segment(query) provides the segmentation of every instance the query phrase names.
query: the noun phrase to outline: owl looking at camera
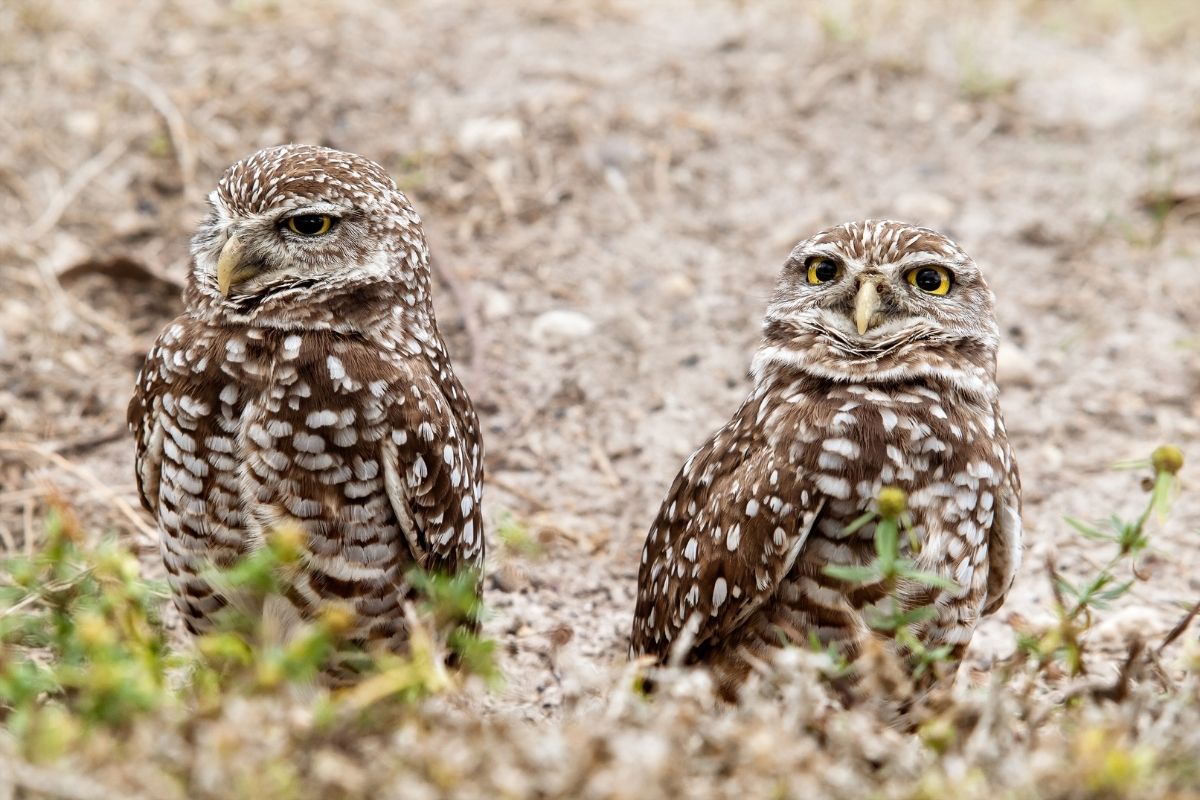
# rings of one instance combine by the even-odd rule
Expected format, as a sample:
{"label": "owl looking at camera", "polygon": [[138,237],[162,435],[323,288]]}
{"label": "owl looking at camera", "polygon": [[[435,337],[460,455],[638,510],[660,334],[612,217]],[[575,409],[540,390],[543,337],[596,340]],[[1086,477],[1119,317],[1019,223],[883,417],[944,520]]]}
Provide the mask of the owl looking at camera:
{"label": "owl looking at camera", "polygon": [[322,147],[292,145],[262,150],[228,168],[210,198],[211,212],[192,239],[192,268],[185,294],[186,312],[163,330],[139,375],[127,418],[137,440],[136,476],[142,503],[156,518],[161,534],[161,550],[176,605],[191,633],[206,632],[230,598],[205,576],[264,544],[264,535],[283,523],[304,531],[299,567],[286,595],[272,606],[282,626],[313,617],[331,601],[354,610],[353,641],[401,650],[407,635],[403,605],[414,594],[404,577],[412,567],[443,574],[482,567],[484,548],[481,514],[482,466],[479,429],[473,405],[454,373],[432,307],[429,256],[418,215],[379,165],[358,156]]}
{"label": "owl looking at camera", "polygon": [[915,633],[928,648],[948,646],[951,666],[957,666],[982,615],[996,611],[1003,603],[1021,559],[1021,495],[1019,478],[999,408],[995,372],[998,333],[991,294],[976,263],[951,240],[931,230],[891,221],[865,221],[830,228],[797,245],[786,262],[764,321],[764,339],[753,362],[754,391],[726,425],[688,459],[669,490],[642,552],[630,653],[666,661],[678,644],[682,661],[709,665],[723,693],[732,698],[755,660],[767,661],[774,649],[790,644],[806,647],[813,637],[853,660],[871,632],[864,610],[885,596],[882,584],[852,584],[824,573],[826,565],[867,566],[875,557],[873,522],[847,534],[847,525],[871,509],[882,487],[896,486],[906,492],[917,551],[904,553],[921,569],[954,582],[956,589],[904,584],[897,590],[907,607],[932,606],[936,615],[916,626]]}

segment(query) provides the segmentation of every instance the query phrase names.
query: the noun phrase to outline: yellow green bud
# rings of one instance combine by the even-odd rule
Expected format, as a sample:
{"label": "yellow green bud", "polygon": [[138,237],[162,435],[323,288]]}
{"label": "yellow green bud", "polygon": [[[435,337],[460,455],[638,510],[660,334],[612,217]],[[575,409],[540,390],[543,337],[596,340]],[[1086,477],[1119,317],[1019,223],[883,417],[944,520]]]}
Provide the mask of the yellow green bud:
{"label": "yellow green bud", "polygon": [[114,549],[107,549],[99,555],[96,564],[96,573],[98,577],[115,579],[127,583],[136,580],[139,574],[139,565],[136,557],[126,551]]}
{"label": "yellow green bud", "polygon": [[939,717],[928,721],[920,727],[919,732],[921,738],[927,747],[940,754],[947,752],[954,743],[956,736],[956,729],[952,722],[944,718]]}
{"label": "yellow green bud", "polygon": [[49,763],[59,759],[74,747],[82,732],[82,727],[77,719],[57,705],[48,705],[35,712],[26,743],[28,757],[36,763]]}
{"label": "yellow green bud", "polygon": [[257,683],[260,688],[269,690],[276,688],[284,682],[286,676],[279,660],[274,658],[267,658],[259,662],[256,672]]}
{"label": "yellow green bud", "polygon": [[347,604],[337,603],[332,603],[325,606],[322,610],[319,618],[320,622],[329,633],[334,636],[341,636],[350,632],[354,627],[356,620],[356,614],[353,608]]}
{"label": "yellow green bud", "polygon": [[75,624],[76,631],[79,641],[86,647],[93,650],[113,645],[116,640],[115,632],[110,624],[103,616],[93,612],[84,612],[78,617]]}
{"label": "yellow green bud", "polygon": [[289,564],[294,563],[299,559],[307,541],[307,534],[303,527],[295,523],[283,523],[272,530],[268,537],[268,543],[275,555],[281,563]]}
{"label": "yellow green bud", "polygon": [[31,587],[40,580],[40,572],[36,565],[30,561],[22,559],[20,560],[14,560],[10,569],[10,576],[14,583],[25,588]]}
{"label": "yellow green bud", "polygon": [[1171,445],[1161,445],[1154,450],[1151,457],[1151,463],[1156,473],[1165,473],[1175,476],[1182,467],[1184,460],[1183,453],[1178,447]]}
{"label": "yellow green bud", "polygon": [[903,490],[897,487],[885,487],[880,490],[877,498],[878,512],[885,518],[894,519],[899,517],[907,510],[907,495]]}
{"label": "yellow green bud", "polygon": [[197,646],[202,655],[211,662],[218,664],[234,663],[239,664],[249,664],[253,659],[253,654],[249,645],[240,637],[232,633],[209,633],[197,638]]}

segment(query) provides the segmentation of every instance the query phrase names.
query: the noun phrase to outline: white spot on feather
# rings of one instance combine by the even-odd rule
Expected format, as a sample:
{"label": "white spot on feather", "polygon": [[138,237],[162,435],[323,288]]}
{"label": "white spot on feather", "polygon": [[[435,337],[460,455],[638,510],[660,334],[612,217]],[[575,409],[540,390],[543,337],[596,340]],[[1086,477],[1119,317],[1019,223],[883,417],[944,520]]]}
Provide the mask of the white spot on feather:
{"label": "white spot on feather", "polygon": [[306,425],[311,428],[316,428],[333,425],[337,422],[338,418],[337,414],[330,410],[321,410],[323,411],[312,412],[307,415],[306,420]]}
{"label": "white spot on feather", "polygon": [[850,495],[850,487],[849,483],[846,479],[826,474],[817,474],[814,480],[817,489],[829,496],[838,499],[848,499]]}
{"label": "white spot on feather", "polygon": [[738,547],[740,543],[740,524],[735,524],[730,529],[727,535],[726,542],[727,549],[734,552]]}
{"label": "white spot on feather", "polygon": [[718,577],[714,583],[713,589],[712,602],[714,609],[714,614],[726,600],[727,594],[727,583],[725,577]]}

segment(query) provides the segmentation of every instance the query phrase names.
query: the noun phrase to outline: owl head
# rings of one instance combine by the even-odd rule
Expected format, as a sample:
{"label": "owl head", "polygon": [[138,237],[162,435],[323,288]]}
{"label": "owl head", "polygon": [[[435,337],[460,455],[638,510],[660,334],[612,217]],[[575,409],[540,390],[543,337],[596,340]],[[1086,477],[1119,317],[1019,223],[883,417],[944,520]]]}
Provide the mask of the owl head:
{"label": "owl head", "polygon": [[774,365],[789,365],[818,376],[839,381],[889,381],[934,374],[973,387],[993,375],[998,333],[993,311],[993,296],[975,262],[954,242],[936,231],[899,222],[868,220],[827,229],[796,245],[782,271],[764,321],[764,340],[754,371],[761,377]]}
{"label": "owl head", "polygon": [[418,216],[381,166],[360,156],[318,146],[288,145],[260,150],[228,168],[209,197],[211,212],[192,239],[193,268],[189,287],[201,302],[247,320],[269,320],[306,303],[349,297],[383,286],[399,289],[395,296],[418,308],[428,302],[428,253]]}

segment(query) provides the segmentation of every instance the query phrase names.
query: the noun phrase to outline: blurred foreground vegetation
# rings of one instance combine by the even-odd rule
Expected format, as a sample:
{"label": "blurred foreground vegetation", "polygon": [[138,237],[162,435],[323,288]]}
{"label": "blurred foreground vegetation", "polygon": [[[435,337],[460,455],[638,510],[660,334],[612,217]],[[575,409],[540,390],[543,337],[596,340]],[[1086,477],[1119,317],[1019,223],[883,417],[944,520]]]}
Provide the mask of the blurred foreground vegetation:
{"label": "blurred foreground vegetation", "polygon": [[[219,578],[242,597],[216,632],[177,648],[159,615],[169,601],[166,587],[141,578],[138,559],[114,538],[93,545],[82,524],[62,502],[47,516],[41,550],[4,560],[0,581],[0,797],[318,797],[553,796],[586,797],[726,796],[939,798],[944,797],[1193,797],[1200,791],[1200,650],[1188,628],[1200,605],[1180,609],[1180,624],[1161,642],[1130,635],[1116,669],[1091,653],[1089,635],[1107,611],[1145,577],[1140,565],[1175,494],[1182,453],[1162,446],[1148,460],[1128,465],[1145,471],[1146,504],[1129,518],[1115,514],[1101,524],[1068,517],[1067,523],[1109,552],[1094,574],[1072,582],[1046,563],[1055,601],[1053,622],[1038,624],[1016,619],[1016,647],[983,681],[960,677],[958,688],[928,687],[923,678],[945,655],[923,650],[907,630],[924,619],[920,608],[900,613],[893,597],[876,610],[873,625],[900,646],[869,648],[858,665],[859,681],[833,691],[848,669],[833,652],[796,647],[752,680],[737,708],[719,703],[704,672],[664,670],[652,698],[637,692],[639,664],[613,675],[563,719],[533,724],[479,708],[501,684],[492,644],[475,634],[482,612],[473,594],[473,577],[408,576],[424,599],[409,609],[412,644],[406,655],[350,653],[361,679],[349,689],[324,689],[318,675],[344,648],[340,638],[352,621],[348,611],[335,607],[280,643],[245,608],[261,607],[301,556],[299,531],[284,529]],[[884,489],[875,512],[878,559],[866,568],[834,568],[844,580],[941,583],[906,562],[904,494]],[[517,520],[505,518],[506,540],[522,541]]]}

